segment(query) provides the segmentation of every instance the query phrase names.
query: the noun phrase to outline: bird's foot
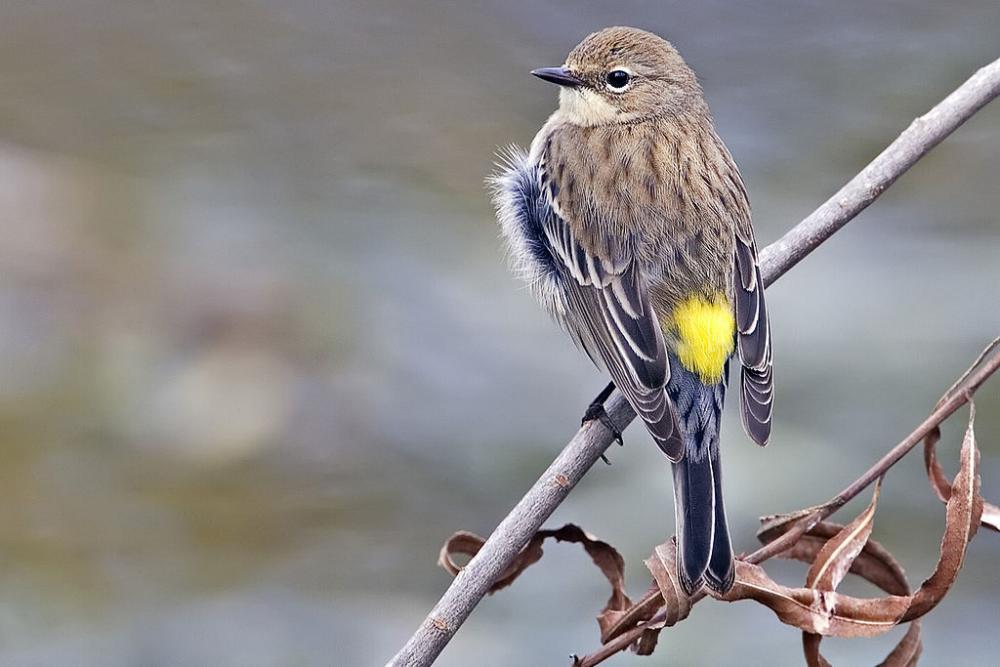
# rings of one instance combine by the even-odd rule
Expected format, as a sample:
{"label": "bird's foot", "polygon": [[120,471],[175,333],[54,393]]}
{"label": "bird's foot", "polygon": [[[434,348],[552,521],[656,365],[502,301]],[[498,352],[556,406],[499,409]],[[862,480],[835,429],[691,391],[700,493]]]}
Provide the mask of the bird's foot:
{"label": "bird's foot", "polygon": [[[604,425],[612,434],[615,441],[621,446],[624,444],[622,434],[617,426],[607,413],[604,407],[604,402],[615,388],[612,382],[595,399],[588,407],[581,421],[581,425],[585,424],[592,421],[598,421]],[[609,463],[606,457],[602,455],[602,459],[607,463]]]}

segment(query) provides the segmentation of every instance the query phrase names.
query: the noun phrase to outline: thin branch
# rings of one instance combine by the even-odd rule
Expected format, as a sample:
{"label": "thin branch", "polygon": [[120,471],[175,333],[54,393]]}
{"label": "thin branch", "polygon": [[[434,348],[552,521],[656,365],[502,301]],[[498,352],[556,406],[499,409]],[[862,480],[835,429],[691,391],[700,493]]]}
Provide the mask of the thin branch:
{"label": "thin branch", "polygon": [[867,207],[915,163],[973,115],[1000,94],[1000,58],[980,69],[963,84],[924,115],[915,119],[905,131],[841,189],[806,218],[778,240],[763,250],[760,257],[764,282],[768,285],[792,267]]}
{"label": "thin branch", "polygon": [[[782,535],[740,559],[757,565],[780,554],[793,545],[811,528],[837,511],[885,473],[926,437],[929,432],[937,427],[961,407],[970,402],[973,394],[988,378],[1000,369],[1000,350],[996,350],[998,341],[994,340],[973,364],[945,394],[927,418],[864,473],[834,497],[800,520]],[[660,608],[645,621],[616,636],[593,653],[578,659],[574,667],[593,667],[633,644],[645,630],[664,622],[666,610]],[[641,604],[647,611],[655,598],[660,597],[658,591],[650,591],[634,608]],[[689,600],[692,606],[705,597],[703,590]]]}
{"label": "thin branch", "polygon": [[[843,490],[821,506],[802,523],[803,530],[790,530],[744,558],[747,562],[758,564],[787,549],[815,524],[827,518],[846,504],[886,472],[926,437],[928,433],[937,427],[961,407],[968,403],[975,392],[988,378],[1000,369],[1000,352],[995,352],[976,370],[967,376],[967,381],[961,387],[961,391],[949,390],[944,399],[922,423],[867,470]],[[981,358],[972,368],[979,365]]]}
{"label": "thin branch", "polygon": [[[386,667],[424,667],[431,665],[496,579],[613,441],[612,433],[601,422],[593,421],[584,425],[539,479],[498,526],[479,552],[457,576],[427,617]],[[1000,93],[1000,59],[982,68],[957,89],[922,117],[918,118],[888,147],[837,193],[775,243],[763,249],[760,257],[763,280],[768,286],[857,215],[925,154]],[[621,432],[636,416],[623,397],[616,391],[605,404],[606,410]]]}

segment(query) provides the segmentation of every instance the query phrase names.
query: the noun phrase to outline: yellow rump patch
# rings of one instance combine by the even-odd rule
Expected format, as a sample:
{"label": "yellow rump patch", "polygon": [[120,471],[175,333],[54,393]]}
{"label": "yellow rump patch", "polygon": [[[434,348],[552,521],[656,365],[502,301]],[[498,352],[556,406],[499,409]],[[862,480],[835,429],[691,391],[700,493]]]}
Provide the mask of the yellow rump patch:
{"label": "yellow rump patch", "polygon": [[697,294],[681,302],[673,311],[667,325],[677,333],[677,357],[685,368],[694,373],[706,384],[714,384],[721,381],[726,361],[734,350],[735,322],[732,306],[720,294],[711,300]]}

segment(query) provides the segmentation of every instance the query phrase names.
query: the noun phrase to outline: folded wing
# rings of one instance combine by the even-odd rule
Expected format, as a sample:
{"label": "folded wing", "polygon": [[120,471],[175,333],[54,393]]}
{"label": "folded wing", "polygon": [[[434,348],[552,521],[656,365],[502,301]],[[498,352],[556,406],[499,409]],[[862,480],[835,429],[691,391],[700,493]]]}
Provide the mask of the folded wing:
{"label": "folded wing", "polygon": [[770,435],[773,405],[773,381],[769,324],[755,242],[748,218],[737,225],[734,256],[735,270],[734,282],[739,355],[742,364],[741,381],[741,419],[747,434],[760,446],[766,445]]}
{"label": "folded wing", "polygon": [[683,456],[681,431],[664,388],[669,377],[669,365],[657,316],[650,303],[644,279],[632,258],[623,253],[613,257],[584,247],[574,232],[573,225],[562,216],[548,188],[542,187],[542,195],[548,204],[543,221],[544,235],[560,266],[567,310],[566,324],[591,357],[605,366],[615,384],[643,420],[660,448],[674,462]]}

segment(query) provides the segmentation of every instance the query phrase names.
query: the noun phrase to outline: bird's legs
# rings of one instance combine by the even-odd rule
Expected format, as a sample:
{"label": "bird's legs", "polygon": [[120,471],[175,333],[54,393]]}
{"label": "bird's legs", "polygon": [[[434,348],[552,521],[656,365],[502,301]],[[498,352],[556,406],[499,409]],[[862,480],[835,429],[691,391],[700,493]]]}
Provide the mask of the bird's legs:
{"label": "bird's legs", "polygon": [[[614,383],[610,382],[595,398],[588,407],[581,421],[581,425],[591,421],[600,421],[611,433],[620,446],[624,445],[622,434],[614,422],[607,413],[604,407],[604,403],[615,389]],[[602,459],[606,463],[610,463],[606,457],[602,455]]]}

